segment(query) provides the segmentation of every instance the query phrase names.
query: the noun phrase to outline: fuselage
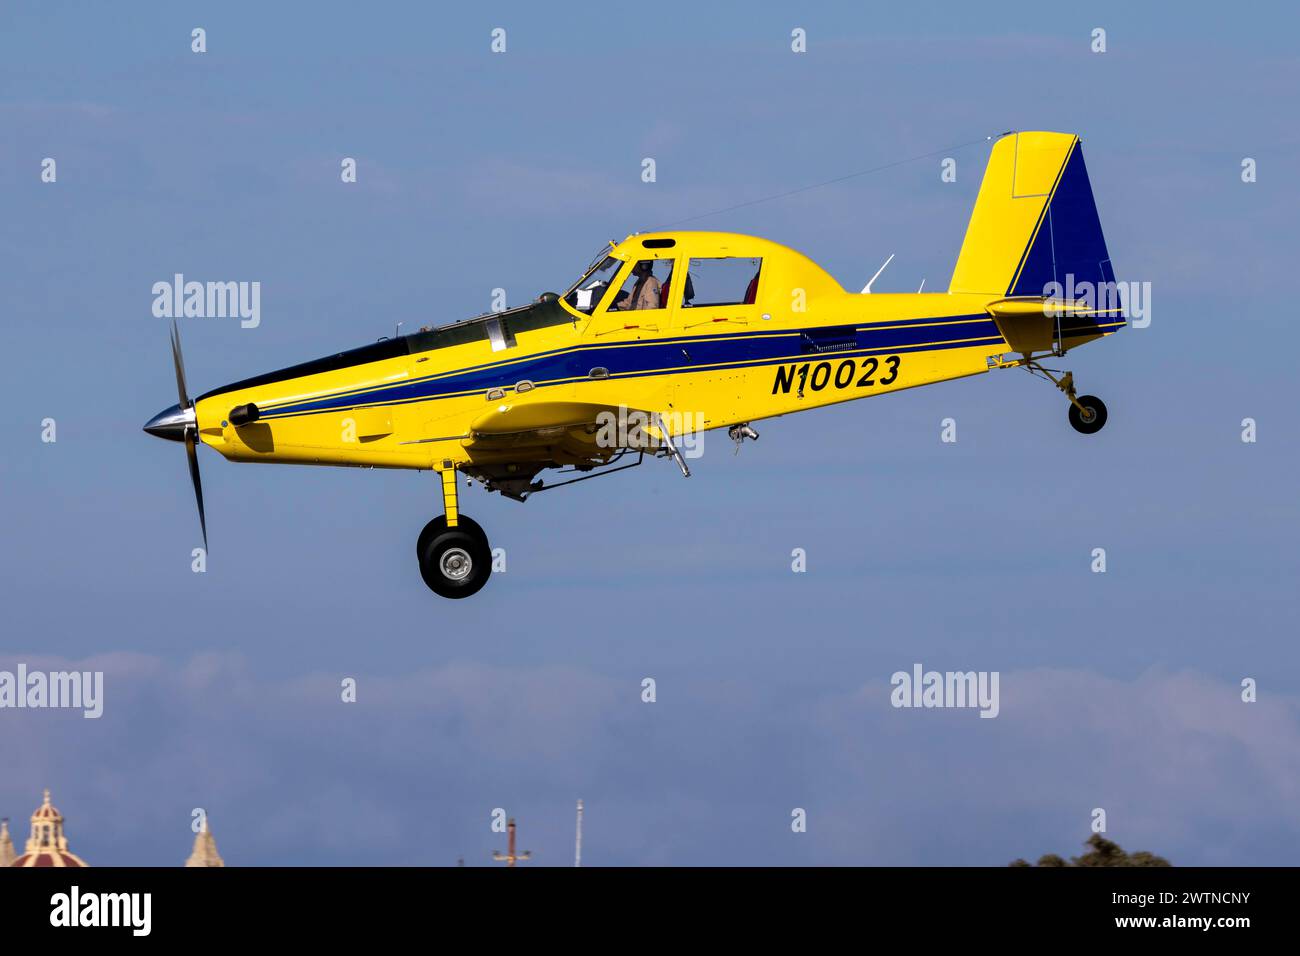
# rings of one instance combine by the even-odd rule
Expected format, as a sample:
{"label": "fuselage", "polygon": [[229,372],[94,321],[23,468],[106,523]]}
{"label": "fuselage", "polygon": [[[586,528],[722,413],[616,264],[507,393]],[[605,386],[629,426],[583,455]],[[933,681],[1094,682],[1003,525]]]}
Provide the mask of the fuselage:
{"label": "fuselage", "polygon": [[[792,249],[755,237],[702,231],[633,235],[608,251],[610,280],[593,294],[580,283],[563,296],[546,296],[528,306],[379,342],[310,363],[225,386],[199,397],[195,408],[200,440],[231,460],[407,468],[488,467],[505,463],[572,464],[579,456],[543,439],[517,445],[476,443],[473,426],[488,410],[571,403],[644,409],[662,413],[671,430],[724,427],[983,372],[1010,348],[983,294],[851,294],[815,263]],[[756,262],[747,292],[721,296],[725,301],[687,300],[679,277],[704,276],[708,268]],[[648,259],[669,278],[654,301],[635,280],[634,268]],[[1109,333],[1123,323],[1089,319],[1074,328],[1068,347]],[[631,309],[611,293],[630,288],[654,307]],[[256,419],[240,425],[233,409],[254,406]]]}

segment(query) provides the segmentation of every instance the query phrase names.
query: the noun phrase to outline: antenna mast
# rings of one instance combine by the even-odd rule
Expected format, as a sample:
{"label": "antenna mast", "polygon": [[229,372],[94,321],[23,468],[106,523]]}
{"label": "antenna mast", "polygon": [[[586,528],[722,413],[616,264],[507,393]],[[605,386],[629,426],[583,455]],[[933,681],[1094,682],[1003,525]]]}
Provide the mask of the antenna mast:
{"label": "antenna mast", "polygon": [[575,867],[581,867],[582,834],[583,804],[580,798],[577,802],[577,818],[575,848]]}

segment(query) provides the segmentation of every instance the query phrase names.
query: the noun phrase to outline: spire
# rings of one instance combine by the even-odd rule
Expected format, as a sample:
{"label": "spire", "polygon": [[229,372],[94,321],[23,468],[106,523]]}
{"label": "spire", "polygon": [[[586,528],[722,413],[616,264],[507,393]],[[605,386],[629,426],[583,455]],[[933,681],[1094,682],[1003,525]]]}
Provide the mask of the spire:
{"label": "spire", "polygon": [[192,852],[185,864],[186,867],[224,867],[224,862],[217,850],[215,840],[210,831],[205,814],[196,836]]}
{"label": "spire", "polygon": [[531,852],[516,853],[516,822],[511,817],[508,821],[508,850],[506,855],[494,850],[493,860],[506,862],[508,867],[512,868],[516,865],[516,861],[525,861],[531,859]]}
{"label": "spire", "polygon": [[14,845],[8,829],[8,818],[3,818],[0,822],[0,867],[6,867],[10,866],[16,857]]}

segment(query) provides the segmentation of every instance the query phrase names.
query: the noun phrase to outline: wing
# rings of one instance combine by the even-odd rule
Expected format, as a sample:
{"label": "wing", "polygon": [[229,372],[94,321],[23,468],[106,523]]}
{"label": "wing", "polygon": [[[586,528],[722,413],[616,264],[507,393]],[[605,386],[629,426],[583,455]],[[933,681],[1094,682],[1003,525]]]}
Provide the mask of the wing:
{"label": "wing", "polygon": [[624,406],[572,401],[538,401],[517,403],[502,402],[495,405],[472,422],[463,446],[474,451],[493,451],[543,446],[552,447],[562,446],[571,454],[581,457],[602,458],[635,444],[638,429],[653,440],[660,437],[653,413]]}

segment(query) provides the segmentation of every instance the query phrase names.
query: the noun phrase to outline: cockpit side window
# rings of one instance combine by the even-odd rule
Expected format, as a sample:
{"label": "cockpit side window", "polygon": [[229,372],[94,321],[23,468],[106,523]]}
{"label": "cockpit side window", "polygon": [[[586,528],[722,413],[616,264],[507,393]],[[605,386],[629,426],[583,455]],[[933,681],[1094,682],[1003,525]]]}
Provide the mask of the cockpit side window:
{"label": "cockpit side window", "polygon": [[684,290],[682,303],[684,307],[698,307],[752,304],[756,302],[762,262],[762,258],[730,257],[715,258],[691,258],[689,262],[688,281]]}

